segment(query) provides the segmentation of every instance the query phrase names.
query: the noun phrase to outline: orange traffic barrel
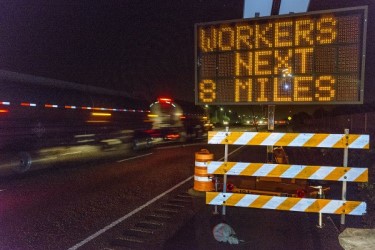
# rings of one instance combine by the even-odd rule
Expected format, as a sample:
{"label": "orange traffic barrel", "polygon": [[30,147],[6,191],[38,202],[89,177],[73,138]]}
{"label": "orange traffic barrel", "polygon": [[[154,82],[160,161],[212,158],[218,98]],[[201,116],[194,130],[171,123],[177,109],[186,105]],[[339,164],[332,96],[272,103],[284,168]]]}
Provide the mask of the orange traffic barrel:
{"label": "orange traffic barrel", "polygon": [[209,178],[213,176],[207,174],[207,162],[212,161],[213,159],[213,154],[212,154],[206,149],[201,149],[200,151],[195,153],[195,163],[194,184],[194,190],[197,191],[212,191],[214,190],[214,186],[213,182],[211,178]]}

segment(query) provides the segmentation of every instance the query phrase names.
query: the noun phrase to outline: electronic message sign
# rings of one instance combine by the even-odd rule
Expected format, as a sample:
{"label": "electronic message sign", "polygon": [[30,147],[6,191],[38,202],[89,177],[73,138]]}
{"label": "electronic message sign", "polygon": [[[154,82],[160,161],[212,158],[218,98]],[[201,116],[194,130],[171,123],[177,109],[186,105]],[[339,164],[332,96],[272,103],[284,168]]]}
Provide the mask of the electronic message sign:
{"label": "electronic message sign", "polygon": [[365,43],[367,20],[367,6],[360,7],[268,17],[196,24],[195,28],[196,42],[195,54],[196,66],[196,77],[195,92],[196,104],[229,105],[270,104],[363,104],[364,78]]}

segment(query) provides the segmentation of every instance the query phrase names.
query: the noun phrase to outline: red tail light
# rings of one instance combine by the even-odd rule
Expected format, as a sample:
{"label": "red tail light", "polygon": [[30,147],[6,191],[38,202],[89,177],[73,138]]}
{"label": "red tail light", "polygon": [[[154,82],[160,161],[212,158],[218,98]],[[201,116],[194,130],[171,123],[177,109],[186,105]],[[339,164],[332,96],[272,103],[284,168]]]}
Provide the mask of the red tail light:
{"label": "red tail light", "polygon": [[232,183],[227,183],[227,191],[232,191],[234,188],[234,184]]}
{"label": "red tail light", "polygon": [[58,108],[58,105],[52,104],[45,104],[44,107],[47,108]]}
{"label": "red tail light", "polygon": [[172,99],[170,98],[169,98],[162,97],[158,98],[158,101],[161,103],[171,103],[172,101]]}
{"label": "red tail light", "polygon": [[35,103],[31,103],[23,102],[19,105],[27,107],[36,107],[36,104]]}

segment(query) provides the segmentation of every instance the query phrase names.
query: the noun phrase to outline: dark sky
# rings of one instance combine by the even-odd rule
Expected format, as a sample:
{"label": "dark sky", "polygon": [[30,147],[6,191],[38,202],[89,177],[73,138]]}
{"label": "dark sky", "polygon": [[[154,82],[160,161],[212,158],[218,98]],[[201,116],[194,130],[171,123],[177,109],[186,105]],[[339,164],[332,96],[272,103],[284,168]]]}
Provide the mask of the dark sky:
{"label": "dark sky", "polygon": [[193,0],[157,0],[153,1],[135,0],[115,1],[111,0],[101,1],[67,1],[15,0],[6,1],[0,0],[0,68],[25,73],[126,91],[149,95],[167,94],[178,97],[193,100],[194,78],[194,23],[238,18],[242,16],[242,1],[224,0],[199,1]]}
{"label": "dark sky", "polygon": [[[224,20],[243,18],[243,0],[107,0],[103,1],[91,0],[84,1],[72,0],[0,0],[0,69],[13,71],[124,91],[150,99],[162,94],[169,95],[179,99],[194,101],[194,23]],[[349,0],[331,1],[311,0],[310,10],[331,9],[352,6],[369,5],[369,31],[374,28],[372,15],[375,15],[373,0]],[[372,79],[374,79],[374,41],[368,37],[367,45],[365,100],[375,95]]]}

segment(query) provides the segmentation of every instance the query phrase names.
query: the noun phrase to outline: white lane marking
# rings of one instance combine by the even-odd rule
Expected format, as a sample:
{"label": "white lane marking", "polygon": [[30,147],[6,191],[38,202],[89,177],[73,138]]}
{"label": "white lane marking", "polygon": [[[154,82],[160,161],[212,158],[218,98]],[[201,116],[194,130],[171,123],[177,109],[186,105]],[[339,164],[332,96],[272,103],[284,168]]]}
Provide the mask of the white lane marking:
{"label": "white lane marking", "polygon": [[5,191],[7,190],[5,189],[0,189],[0,192]]}
{"label": "white lane marking", "polygon": [[341,232],[334,222],[333,219],[329,216],[327,216],[327,219],[331,222],[334,227],[336,231],[336,233],[340,234],[339,233]]}
{"label": "white lane marking", "polygon": [[[104,233],[118,224],[132,216],[146,207],[150,205],[156,201],[172,191],[180,186],[193,179],[194,176],[191,176],[179,183],[173,187],[149,201],[148,202],[129,213],[108,225],[90,236],[85,239],[72,247],[67,250],[75,250]],[[234,153],[242,148],[246,146],[242,146],[238,148],[229,153],[229,155],[233,154]],[[224,157],[218,160],[221,161]],[[142,155],[145,156],[150,154],[145,154],[147,155]],[[129,160],[127,159],[126,159],[122,161]],[[132,157],[135,158],[139,158],[137,157]]]}
{"label": "white lane marking", "polygon": [[141,210],[150,205],[175,189],[189,181],[194,177],[190,175],[190,177],[174,186],[163,193],[154,198],[143,205],[115,221],[98,231],[85,239],[67,250],[73,250],[77,249],[92,240],[99,236],[108,230],[112,228],[126,219],[132,216]]}
{"label": "white lane marking", "polygon": [[129,158],[128,158],[121,160],[116,161],[119,163],[135,159],[140,158],[153,154],[154,153],[150,153],[142,155],[141,155]]}

